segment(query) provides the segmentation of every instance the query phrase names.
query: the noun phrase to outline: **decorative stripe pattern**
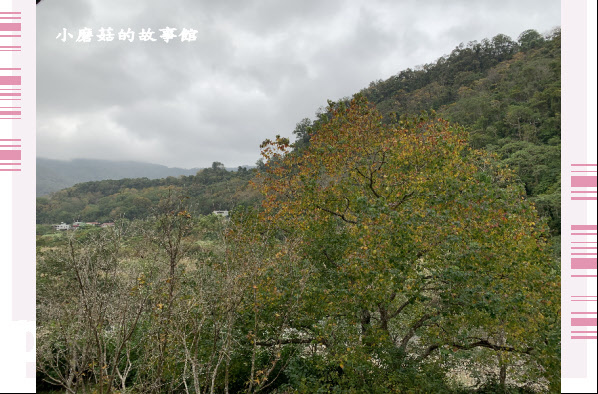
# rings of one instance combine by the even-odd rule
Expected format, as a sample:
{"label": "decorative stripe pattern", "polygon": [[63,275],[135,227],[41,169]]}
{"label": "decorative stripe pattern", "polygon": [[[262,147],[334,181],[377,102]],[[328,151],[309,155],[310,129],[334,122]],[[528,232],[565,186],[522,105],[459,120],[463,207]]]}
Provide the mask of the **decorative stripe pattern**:
{"label": "decorative stripe pattern", "polygon": [[597,164],[572,164],[571,188],[572,200],[597,200]]}
{"label": "decorative stripe pattern", "polygon": [[[10,122],[22,120],[22,108],[20,103],[22,99],[22,90],[21,67],[15,67],[13,63],[7,64],[0,64],[0,122]],[[22,17],[21,12],[0,12],[0,52],[22,52],[22,46],[20,40],[22,27],[21,22]],[[21,139],[17,138],[9,138],[11,135],[4,134],[0,136],[0,172],[8,173],[11,172],[20,172],[22,163],[22,148]]]}

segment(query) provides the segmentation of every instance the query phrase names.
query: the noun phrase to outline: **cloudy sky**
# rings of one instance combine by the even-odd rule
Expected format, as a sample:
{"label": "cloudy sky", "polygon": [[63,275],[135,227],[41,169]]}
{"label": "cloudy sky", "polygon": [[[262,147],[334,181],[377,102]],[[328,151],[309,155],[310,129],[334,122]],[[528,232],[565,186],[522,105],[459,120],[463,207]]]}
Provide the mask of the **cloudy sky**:
{"label": "cloudy sky", "polygon": [[[516,38],[521,32],[531,28],[544,33],[560,25],[560,1],[554,0],[363,0],[224,0],[220,1],[206,0],[45,0],[37,6],[37,156],[58,159],[86,158],[140,161],[187,168],[210,166],[213,161],[219,161],[230,167],[255,163],[259,156],[259,143],[277,134],[290,136],[297,122],[306,117],[313,118],[316,111],[330,99],[335,100],[357,92],[374,80],[385,79],[406,68],[434,61],[461,43],[488,38],[500,33]],[[136,32],[134,41],[99,42],[95,36],[90,43],[76,42],[80,29],[91,28],[95,35],[108,26],[116,33],[129,28]],[[182,43],[179,37],[167,43],[159,37],[165,27],[176,28],[176,35],[184,29],[197,29],[196,41]],[[140,42],[138,32],[150,28],[154,33],[155,42]]]}

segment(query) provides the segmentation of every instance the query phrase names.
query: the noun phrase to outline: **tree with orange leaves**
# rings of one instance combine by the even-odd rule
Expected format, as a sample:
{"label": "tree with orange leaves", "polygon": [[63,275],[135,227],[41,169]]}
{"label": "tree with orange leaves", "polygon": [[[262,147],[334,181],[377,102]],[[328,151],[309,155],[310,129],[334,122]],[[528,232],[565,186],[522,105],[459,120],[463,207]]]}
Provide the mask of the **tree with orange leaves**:
{"label": "tree with orange leaves", "polygon": [[[301,239],[303,258],[312,265],[314,274],[306,292],[304,313],[314,322],[306,335],[325,339],[330,358],[342,365],[344,380],[365,381],[385,375],[385,385],[400,385],[404,378],[400,373],[410,365],[440,365],[448,374],[466,367],[470,376],[486,375],[480,380],[490,384],[492,373],[503,390],[509,384],[536,384],[539,389],[559,387],[559,293],[558,264],[551,260],[545,246],[545,228],[511,171],[499,165],[493,155],[469,148],[465,130],[444,120],[426,116],[385,125],[379,113],[359,94],[347,103],[329,103],[326,122],[310,135],[309,145],[294,152],[288,139],[278,137],[261,145],[266,168],[255,182],[264,194],[262,220],[276,227],[284,237]],[[377,372],[371,376],[363,372],[365,366]]]}

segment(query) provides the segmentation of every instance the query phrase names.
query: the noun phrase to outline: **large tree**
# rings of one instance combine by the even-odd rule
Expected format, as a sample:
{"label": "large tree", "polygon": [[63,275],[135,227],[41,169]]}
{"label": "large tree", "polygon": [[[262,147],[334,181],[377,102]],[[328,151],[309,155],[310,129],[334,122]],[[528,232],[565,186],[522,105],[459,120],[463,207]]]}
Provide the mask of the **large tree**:
{"label": "large tree", "polygon": [[342,381],[353,387],[359,382],[391,388],[407,382],[406,370],[417,376],[423,366],[432,364],[453,375],[466,366],[466,376],[485,375],[480,381],[489,382],[494,372],[500,385],[534,383],[539,388],[559,388],[558,319],[559,284],[556,266],[545,249],[545,228],[511,172],[489,154],[469,148],[464,130],[443,120],[425,116],[388,125],[363,97],[357,96],[349,103],[328,103],[328,121],[310,136],[310,145],[294,152],[288,140],[278,137],[261,145],[267,168],[257,182],[264,195],[263,221],[278,228],[282,237],[301,239],[304,259],[312,265],[314,274],[305,294],[305,316],[311,319],[310,325],[298,321],[296,329],[326,345],[327,362],[334,360],[343,368]]}

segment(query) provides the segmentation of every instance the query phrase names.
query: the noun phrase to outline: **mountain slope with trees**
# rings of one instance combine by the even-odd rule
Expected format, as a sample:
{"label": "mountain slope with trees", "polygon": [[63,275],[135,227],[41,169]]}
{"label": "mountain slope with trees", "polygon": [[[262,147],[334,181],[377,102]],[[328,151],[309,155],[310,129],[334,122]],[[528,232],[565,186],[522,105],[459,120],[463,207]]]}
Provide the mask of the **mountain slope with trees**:
{"label": "mountain slope with trees", "polygon": [[67,161],[42,158],[37,157],[36,162],[36,176],[37,196],[44,196],[82,182],[95,181],[110,179],[137,178],[146,177],[150,179],[164,178],[170,176],[193,175],[200,169],[196,168],[192,169],[175,168],[154,164],[129,161],[114,161],[91,159],[76,159]]}
{"label": "mountain slope with trees", "polygon": [[[503,162],[513,168],[526,188],[526,193],[537,206],[542,216],[548,218],[553,234],[560,234],[560,114],[561,94],[560,85],[561,37],[558,29],[544,36],[533,30],[523,31],[516,41],[504,35],[460,45],[448,55],[439,58],[436,62],[405,70],[386,80],[373,82],[360,92],[382,113],[384,122],[389,122],[402,116],[418,114],[424,111],[435,111],[439,116],[466,127],[471,146],[497,153]],[[327,113],[318,113],[315,120],[305,119],[298,123],[294,133],[298,139],[297,146],[300,150],[326,121]]]}
{"label": "mountain slope with trees", "polygon": [[129,219],[144,218],[150,214],[149,208],[170,192],[179,192],[190,198],[190,205],[195,212],[207,214],[215,210],[228,210],[243,204],[254,204],[257,199],[257,192],[249,187],[249,182],[255,171],[241,166],[235,171],[228,171],[222,163],[214,162],[212,167],[200,170],[194,175],[163,178],[159,179],[139,178],[85,182],[57,192],[50,196],[37,198],[37,224],[44,224],[79,221],[94,222],[112,221],[122,217]]}
{"label": "mountain slope with trees", "polygon": [[[502,162],[513,168],[525,187],[527,196],[535,203],[541,215],[547,219],[554,235],[560,234],[560,31],[556,30],[544,36],[532,30],[526,30],[515,41],[505,35],[460,45],[448,55],[442,57],[433,63],[402,71],[386,80],[373,82],[360,92],[381,112],[385,124],[406,115],[418,114],[423,111],[435,111],[437,115],[464,126],[468,132],[470,146],[496,153]],[[143,210],[118,210],[117,203],[118,199],[133,202],[130,192],[155,202],[157,188],[170,186],[190,189],[190,193],[198,198],[197,203],[203,213],[216,209],[228,209],[239,203],[255,201],[256,197],[241,183],[249,181],[248,173],[219,177],[223,183],[235,179],[236,185],[203,186],[213,183],[192,175],[155,181],[106,181],[95,184],[79,185],[42,199],[38,199],[38,223],[66,221],[79,217],[89,219],[96,215],[106,218],[125,213],[129,218],[139,217]],[[300,150],[308,144],[311,137],[327,120],[328,114],[320,110],[313,120],[305,118],[298,123],[294,133],[297,138],[295,149]],[[101,198],[105,206],[97,211]],[[208,171],[203,177],[215,175]],[[93,197],[88,194],[93,188]]]}

